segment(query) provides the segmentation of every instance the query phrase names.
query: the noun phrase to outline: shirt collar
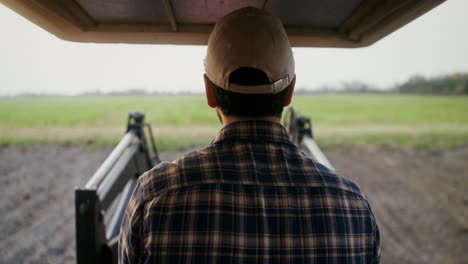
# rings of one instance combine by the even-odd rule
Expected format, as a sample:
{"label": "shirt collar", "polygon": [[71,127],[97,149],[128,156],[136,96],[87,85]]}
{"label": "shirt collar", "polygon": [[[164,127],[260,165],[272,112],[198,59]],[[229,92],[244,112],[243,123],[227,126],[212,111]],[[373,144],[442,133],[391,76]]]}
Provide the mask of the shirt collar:
{"label": "shirt collar", "polygon": [[246,121],[240,121],[231,123],[223,127],[219,132],[212,142],[212,144],[216,144],[225,141],[233,141],[269,143],[289,144],[290,145],[295,146],[290,139],[289,135],[287,131],[284,126],[278,123],[270,121],[264,120],[248,120]]}

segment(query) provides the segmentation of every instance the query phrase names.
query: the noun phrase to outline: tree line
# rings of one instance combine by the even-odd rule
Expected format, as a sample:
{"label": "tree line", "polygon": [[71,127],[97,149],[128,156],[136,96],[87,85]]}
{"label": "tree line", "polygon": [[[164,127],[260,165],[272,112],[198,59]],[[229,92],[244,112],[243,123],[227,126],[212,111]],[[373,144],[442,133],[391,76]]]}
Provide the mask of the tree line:
{"label": "tree line", "polygon": [[453,74],[427,78],[417,75],[411,77],[403,83],[393,85],[395,86],[383,89],[368,83],[360,81],[342,82],[341,84],[332,86],[324,85],[313,90],[297,87],[295,93],[298,94],[312,94],[316,93],[321,94],[333,94],[337,93],[354,94],[368,93],[391,94],[399,93],[406,94],[419,94],[464,95],[468,95],[468,73],[455,73]]}
{"label": "tree line", "polygon": [[410,78],[404,83],[396,87],[396,91],[400,93],[406,93],[429,94],[441,94],[468,95],[468,73],[456,73],[449,75],[441,76],[433,78],[425,78],[421,76],[414,76]]}
{"label": "tree line", "polygon": [[[305,89],[298,86],[295,90],[295,94],[333,94],[338,93],[355,94],[368,93],[391,94],[399,93],[404,94],[430,94],[453,95],[468,95],[468,73],[455,73],[453,74],[427,78],[419,75],[413,76],[403,83],[394,85],[393,87],[383,89],[371,84],[365,82],[359,81],[343,82],[339,85],[330,86],[326,85],[313,89]],[[147,95],[199,95],[203,93],[201,90],[197,92],[189,91],[176,91],[172,92],[164,91],[152,91],[139,87],[135,87],[124,90],[104,92],[99,90],[77,94],[75,95],[84,96],[133,96],[138,95],[142,96]],[[21,93],[13,96],[20,97],[62,96],[64,94],[51,94]]]}

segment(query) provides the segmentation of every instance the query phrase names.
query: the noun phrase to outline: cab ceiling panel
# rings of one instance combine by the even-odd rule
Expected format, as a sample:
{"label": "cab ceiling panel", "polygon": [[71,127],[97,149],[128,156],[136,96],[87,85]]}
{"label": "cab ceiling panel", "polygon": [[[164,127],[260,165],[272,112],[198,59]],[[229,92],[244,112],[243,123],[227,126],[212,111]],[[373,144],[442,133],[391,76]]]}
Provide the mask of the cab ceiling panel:
{"label": "cab ceiling panel", "polygon": [[168,24],[169,22],[162,1],[134,0],[117,0],[107,1],[85,0],[76,0],[77,4],[82,7],[83,11],[92,18],[95,22],[100,24],[109,23],[129,23]]}
{"label": "cab ceiling panel", "polygon": [[198,1],[176,0],[171,1],[177,22],[181,24],[206,24],[212,27],[214,23],[226,14],[243,7],[250,6],[256,7],[262,9],[265,1],[263,0],[245,0],[241,1],[221,0],[208,0]]}
{"label": "cab ceiling panel", "polygon": [[252,6],[269,11],[278,16],[284,24],[292,45],[307,47],[361,47],[369,45],[382,38],[445,1],[443,0],[279,0],[110,0],[0,0],[3,4],[62,39],[81,42],[114,43],[176,44],[185,45],[205,45],[213,25],[219,18],[232,11],[245,6]]}
{"label": "cab ceiling panel", "polygon": [[284,26],[295,27],[317,28],[334,29],[339,28],[346,18],[350,17],[355,9],[364,1],[360,0],[334,1],[327,0],[305,1],[285,1],[277,0],[275,1],[268,1],[266,8],[268,10],[282,19]]}

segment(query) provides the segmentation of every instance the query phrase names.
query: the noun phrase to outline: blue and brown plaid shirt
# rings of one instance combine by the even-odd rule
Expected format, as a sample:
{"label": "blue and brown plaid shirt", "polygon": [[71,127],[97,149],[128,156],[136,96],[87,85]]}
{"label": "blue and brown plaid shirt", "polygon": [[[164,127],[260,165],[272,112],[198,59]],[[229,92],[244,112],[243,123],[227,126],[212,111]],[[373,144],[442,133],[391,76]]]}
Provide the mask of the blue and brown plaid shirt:
{"label": "blue and brown plaid shirt", "polygon": [[119,262],[124,263],[366,263],[379,262],[379,230],[367,199],[353,181],[334,172],[308,158],[291,142],[283,125],[266,121],[246,121],[233,123],[223,128],[210,146],[191,153],[173,162],[163,162],[141,176],[127,208],[121,229],[119,245]]}

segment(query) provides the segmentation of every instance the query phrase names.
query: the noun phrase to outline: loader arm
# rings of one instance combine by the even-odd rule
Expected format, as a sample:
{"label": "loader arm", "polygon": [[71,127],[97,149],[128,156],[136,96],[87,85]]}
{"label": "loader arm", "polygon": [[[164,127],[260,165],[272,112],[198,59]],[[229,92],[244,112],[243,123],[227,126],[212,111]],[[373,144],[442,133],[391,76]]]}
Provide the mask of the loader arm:
{"label": "loader arm", "polygon": [[[119,230],[127,205],[135,187],[138,177],[150,169],[160,161],[150,126],[144,123],[144,115],[140,113],[131,113],[128,118],[127,131],[125,135],[84,187],[76,188],[75,193],[76,245],[77,262],[90,264],[97,263],[117,263],[117,249]],[[147,128],[149,139],[145,135],[145,127]],[[151,150],[149,144],[149,140],[151,144]]]}
{"label": "loader arm", "polygon": [[313,137],[312,124],[310,118],[300,115],[293,107],[289,107],[286,113],[283,118],[283,124],[286,128],[289,134],[292,141],[307,155],[319,163],[325,166],[329,169],[333,171],[335,170],[331,163],[316,143]]}

